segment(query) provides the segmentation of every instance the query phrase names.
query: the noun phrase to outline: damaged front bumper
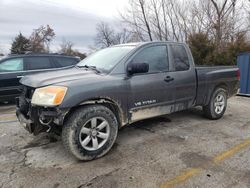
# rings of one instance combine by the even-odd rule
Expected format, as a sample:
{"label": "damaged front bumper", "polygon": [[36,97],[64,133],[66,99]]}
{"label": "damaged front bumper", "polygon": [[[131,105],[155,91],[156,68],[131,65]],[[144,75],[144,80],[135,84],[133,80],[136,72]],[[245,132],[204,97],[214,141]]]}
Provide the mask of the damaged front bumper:
{"label": "damaged front bumper", "polygon": [[18,107],[16,110],[16,114],[18,121],[19,119],[20,125],[22,125],[28,132],[32,133],[33,131],[32,124],[34,123],[29,119],[27,119],[24,115],[24,113],[23,115]]}
{"label": "damaged front bumper", "polygon": [[16,111],[16,115],[20,123],[27,131],[36,135],[42,132],[49,132],[53,131],[57,133],[60,131],[64,121],[66,115],[68,111],[68,109],[59,109],[58,107],[48,108],[39,106],[35,106],[31,105],[30,100],[26,99],[25,98],[21,96],[21,97],[17,98],[16,102],[17,104]]}

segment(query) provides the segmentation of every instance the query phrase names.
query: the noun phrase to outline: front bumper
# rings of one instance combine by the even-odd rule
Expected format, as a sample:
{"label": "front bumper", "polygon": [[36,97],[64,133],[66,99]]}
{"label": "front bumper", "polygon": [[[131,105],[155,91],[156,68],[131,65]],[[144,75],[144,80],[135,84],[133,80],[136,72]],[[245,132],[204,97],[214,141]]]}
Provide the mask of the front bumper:
{"label": "front bumper", "polygon": [[18,107],[16,109],[16,114],[18,121],[19,119],[20,125],[22,125],[28,132],[33,133],[34,129],[34,124],[32,120],[26,118],[22,113]]}
{"label": "front bumper", "polygon": [[20,123],[29,133],[34,133],[32,134],[36,135],[42,132],[48,132],[52,130],[58,130],[58,127],[61,127],[63,124],[66,113],[67,114],[68,110],[66,109],[62,110],[56,107],[54,108],[47,108],[39,106],[32,106],[29,100],[26,99],[21,96],[21,97],[17,98],[16,101],[16,106],[17,104],[16,111],[16,115]]}

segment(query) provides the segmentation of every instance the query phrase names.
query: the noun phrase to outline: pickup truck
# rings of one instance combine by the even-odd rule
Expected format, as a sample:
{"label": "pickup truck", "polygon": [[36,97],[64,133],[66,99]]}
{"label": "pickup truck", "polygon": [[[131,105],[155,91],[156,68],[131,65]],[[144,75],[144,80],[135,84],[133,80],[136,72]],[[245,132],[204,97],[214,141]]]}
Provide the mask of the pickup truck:
{"label": "pickup truck", "polygon": [[168,114],[202,105],[205,116],[212,120],[220,119],[225,112],[227,105],[227,99],[237,93],[239,82],[239,69],[233,66],[223,67],[218,66],[204,67],[196,67],[187,44],[174,42],[148,42],[146,43],[130,43],[113,46],[96,52],[80,62],[75,67],[62,70],[25,76],[21,79],[22,89],[22,94],[17,100],[17,116],[22,125],[31,133],[36,135],[42,132],[55,132],[60,133],[65,148],[79,160],[90,160],[98,158],[104,155],[110,150],[116,139],[119,128],[137,121]]}

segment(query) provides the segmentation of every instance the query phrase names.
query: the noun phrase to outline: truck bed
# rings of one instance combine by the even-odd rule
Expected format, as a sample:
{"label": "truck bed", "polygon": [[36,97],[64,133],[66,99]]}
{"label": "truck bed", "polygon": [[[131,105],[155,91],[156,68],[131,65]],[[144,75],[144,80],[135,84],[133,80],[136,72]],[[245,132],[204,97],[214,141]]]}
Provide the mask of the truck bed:
{"label": "truck bed", "polygon": [[238,85],[238,68],[235,66],[197,66],[195,67],[196,71],[197,83],[197,88],[196,105],[207,105],[210,99],[208,96],[211,96],[212,93],[215,88],[219,86],[223,86],[228,92],[228,97],[229,97],[237,93]]}

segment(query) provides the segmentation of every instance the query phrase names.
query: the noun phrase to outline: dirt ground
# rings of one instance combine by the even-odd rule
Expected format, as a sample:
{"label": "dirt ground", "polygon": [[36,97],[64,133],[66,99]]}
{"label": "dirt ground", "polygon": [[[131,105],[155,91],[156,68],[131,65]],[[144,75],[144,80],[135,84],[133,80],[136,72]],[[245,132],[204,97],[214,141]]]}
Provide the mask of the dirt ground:
{"label": "dirt ground", "polygon": [[250,187],[250,98],[242,97],[234,97],[229,100],[228,108],[223,118],[216,121],[207,120],[202,115],[200,109],[194,109],[161,117],[139,122],[121,129],[118,135],[118,138],[112,150],[105,156],[100,159],[89,162],[79,162],[65,151],[60,140],[46,134],[42,134],[37,137],[35,137],[24,130],[17,121],[14,114],[15,110],[13,106],[4,105],[0,107],[0,186],[5,188],[10,187],[25,188],[32,187],[56,188],[60,187],[81,188],[85,187],[126,188],[141,187],[145,188],[164,187],[238,187],[240,188]]}

